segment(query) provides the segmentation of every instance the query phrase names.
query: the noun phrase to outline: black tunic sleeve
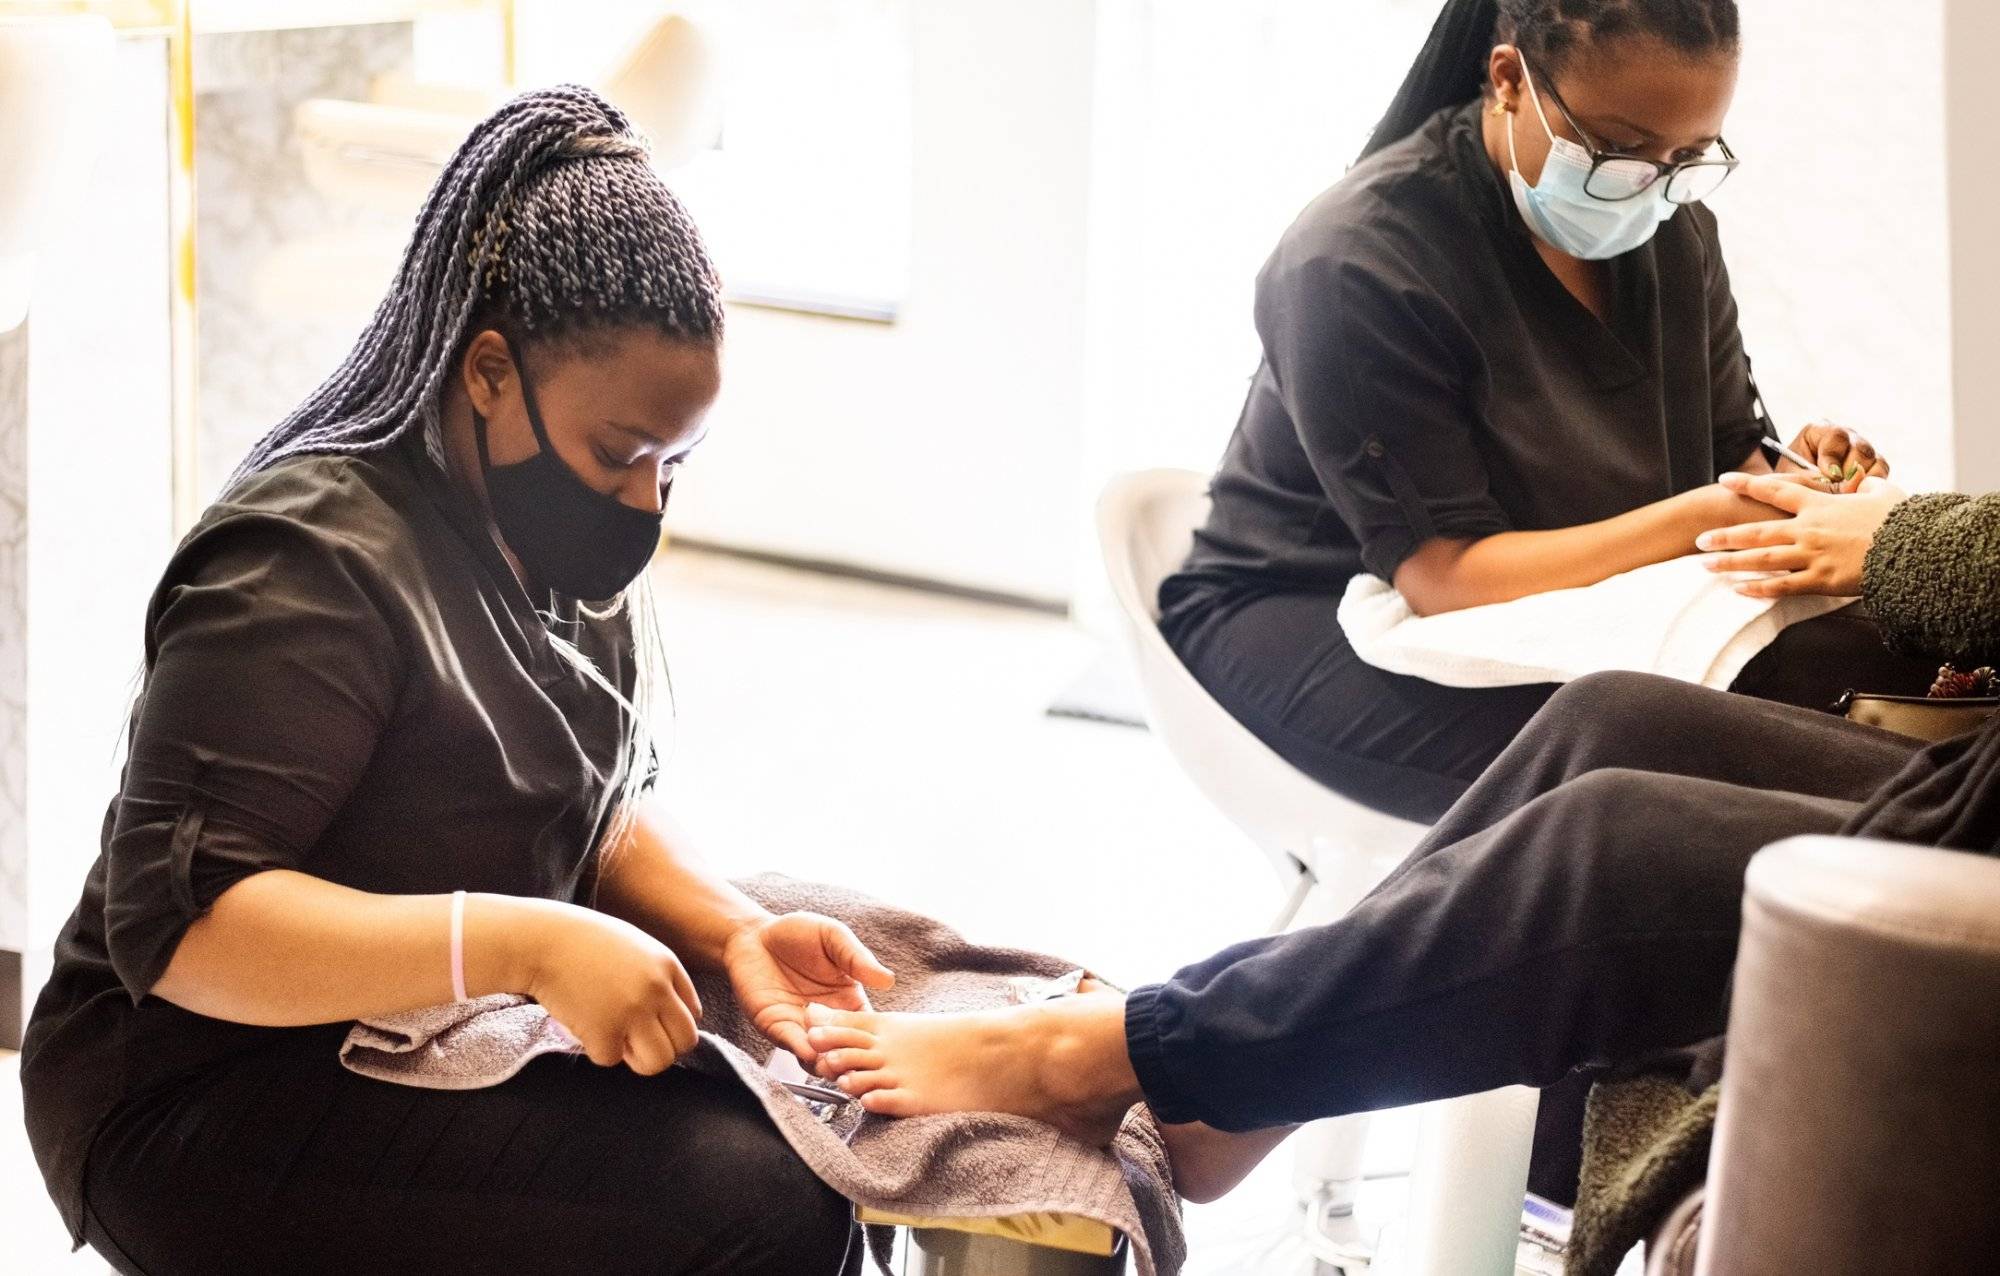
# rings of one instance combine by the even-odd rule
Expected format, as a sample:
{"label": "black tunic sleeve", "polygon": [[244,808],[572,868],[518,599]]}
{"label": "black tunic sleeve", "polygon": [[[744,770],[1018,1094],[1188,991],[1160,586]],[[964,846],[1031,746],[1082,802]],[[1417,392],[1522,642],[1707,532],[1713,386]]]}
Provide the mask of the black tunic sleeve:
{"label": "black tunic sleeve", "polygon": [[127,764],[107,846],[106,933],[111,964],[135,1003],[156,984],[188,926],[235,882],[269,868],[304,868],[308,853],[365,768],[395,703],[402,665],[367,556],[333,532],[267,513],[230,513],[198,529],[178,551],[148,609],[146,693],[132,726]]}
{"label": "black tunic sleeve", "polygon": [[1387,581],[1422,543],[1437,537],[1476,538],[1510,529],[1511,524],[1490,489],[1488,469],[1474,441],[1464,342],[1453,342],[1458,325],[1447,304],[1417,281],[1400,279],[1352,260],[1319,253],[1289,262],[1281,252],[1260,276],[1255,318],[1271,375],[1310,464],[1331,505],[1357,540],[1365,567]]}
{"label": "black tunic sleeve", "polygon": [[1705,251],[1705,283],[1710,321],[1709,345],[1711,372],[1711,418],[1714,441],[1715,475],[1739,468],[1756,452],[1763,428],[1756,415],[1749,366],[1739,326],[1738,311],[1712,214],[1699,208],[1701,241]]}

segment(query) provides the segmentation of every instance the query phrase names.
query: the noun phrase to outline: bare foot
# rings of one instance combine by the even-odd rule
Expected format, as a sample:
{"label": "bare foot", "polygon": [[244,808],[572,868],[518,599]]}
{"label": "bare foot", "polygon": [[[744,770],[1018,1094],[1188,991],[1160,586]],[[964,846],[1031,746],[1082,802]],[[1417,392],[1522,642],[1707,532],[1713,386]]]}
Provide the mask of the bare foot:
{"label": "bare foot", "polygon": [[988,1011],[947,1014],[910,1014],[838,1011],[810,1006],[808,1041],[820,1056],[816,1070],[875,1114],[905,1116],[962,1111],[1000,1111],[1042,1120],[1095,1147],[1109,1144],[1128,1109],[1142,1097],[1125,1049],[1123,996],[1112,993],[1095,993]]}
{"label": "bare foot", "polygon": [[1199,1205],[1214,1202],[1235,1188],[1262,1160],[1298,1127],[1286,1126],[1238,1134],[1222,1131],[1200,1123],[1173,1125],[1163,1123],[1159,1126],[1171,1161],[1176,1191],[1184,1198]]}

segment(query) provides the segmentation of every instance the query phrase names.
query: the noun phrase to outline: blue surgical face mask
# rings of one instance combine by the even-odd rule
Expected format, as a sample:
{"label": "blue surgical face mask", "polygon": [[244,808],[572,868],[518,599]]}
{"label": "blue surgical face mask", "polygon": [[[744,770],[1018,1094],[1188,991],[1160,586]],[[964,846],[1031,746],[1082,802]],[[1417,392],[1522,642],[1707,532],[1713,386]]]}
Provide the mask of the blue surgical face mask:
{"label": "blue surgical face mask", "polygon": [[1625,200],[1609,201],[1594,198],[1584,189],[1592,168],[1591,153],[1581,145],[1554,135],[1525,64],[1522,71],[1537,115],[1550,139],[1550,151],[1538,183],[1530,187],[1519,172],[1514,139],[1515,121],[1509,120],[1508,134],[1511,186],[1516,205],[1532,231],[1547,244],[1572,256],[1588,260],[1607,260],[1643,246],[1678,209],[1666,196],[1666,181]]}

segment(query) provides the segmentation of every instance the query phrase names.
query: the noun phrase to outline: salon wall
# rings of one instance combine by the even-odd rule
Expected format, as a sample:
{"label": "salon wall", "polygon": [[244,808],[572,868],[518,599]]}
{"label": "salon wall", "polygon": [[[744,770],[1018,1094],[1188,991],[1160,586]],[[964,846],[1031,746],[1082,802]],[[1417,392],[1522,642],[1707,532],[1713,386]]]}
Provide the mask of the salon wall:
{"label": "salon wall", "polygon": [[706,539],[1055,600],[1089,597],[1100,577],[1088,513],[1104,480],[1120,469],[1169,463],[1207,469],[1219,453],[1258,355],[1248,313],[1254,274],[1278,234],[1307,200],[1343,173],[1436,13],[1430,0],[1246,0],[1223,9],[1176,0],[1064,0],[1006,7],[934,0],[913,7],[913,237],[907,296],[895,323],[885,327],[739,306],[732,312],[728,380],[713,436],[676,499],[675,529]]}
{"label": "salon wall", "polygon": [[2000,209],[2000,168],[1994,165],[1993,69],[2000,60],[2000,6],[1989,0],[1946,0],[1944,21],[1948,212],[1952,257],[1949,277],[1953,333],[1952,353],[1958,487],[1977,492],[2000,490],[2000,372],[2000,235],[1996,235],[1996,209]]}
{"label": "salon wall", "polygon": [[[1050,600],[1067,599],[1074,565],[1072,523],[1085,385],[1085,313],[1096,4],[1078,0],[1026,0],[1003,6],[972,0],[924,0],[909,7],[910,235],[907,282],[894,323],[863,322],[742,305],[731,308],[726,385],[711,438],[676,497],[670,523],[678,533],[797,557],[829,560]],[[797,216],[815,218],[815,193],[803,191]]]}
{"label": "salon wall", "polygon": [[[1870,0],[1761,0],[1743,5],[1744,69],[1728,135],[1745,164],[1713,202],[1741,307],[1743,331],[1770,409],[1786,434],[1812,419],[1825,418],[1860,427],[1883,445],[1900,479],[1921,487],[1949,487],[1956,479],[1952,278],[1965,233],[1955,243],[1948,205],[1944,83],[1946,0],[1906,0],[1889,10]],[[1953,171],[1990,164],[1990,132],[1984,122],[1953,158]],[[1982,72],[1990,72],[1994,46],[1979,55]]]}
{"label": "salon wall", "polygon": [[407,68],[413,59],[411,23],[209,34],[196,40],[198,227],[200,474],[203,504],[219,491],[247,450],[339,365],[389,282],[414,209],[388,214],[316,189],[309,181],[293,123],[297,105],[314,97],[366,98],[372,76]]}

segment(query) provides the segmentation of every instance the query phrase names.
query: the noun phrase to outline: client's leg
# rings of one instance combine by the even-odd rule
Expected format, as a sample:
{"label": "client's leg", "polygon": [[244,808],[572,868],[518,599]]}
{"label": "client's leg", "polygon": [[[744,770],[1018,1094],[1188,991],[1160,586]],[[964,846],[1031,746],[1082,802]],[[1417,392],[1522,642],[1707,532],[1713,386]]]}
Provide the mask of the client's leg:
{"label": "client's leg", "polygon": [[1787,627],[1743,668],[1730,688],[1732,692],[1824,712],[1848,689],[1878,694],[1925,695],[1939,668],[1937,659],[1903,655],[1888,648],[1879,624],[1864,602]]}
{"label": "client's leg", "polygon": [[1437,826],[1424,843],[1426,849],[1454,843],[1501,820],[1534,799],[1592,770],[1616,768],[1708,779],[1767,790],[1857,801],[1889,781],[1921,746],[1911,739],[1814,711],[1639,673],[1604,673],[1566,683]]}
{"label": "client's leg", "polygon": [[[1584,678],[1566,685],[1382,886],[1386,887],[1424,857],[1492,826],[1535,799],[1596,768],[1622,768],[1719,780],[1741,785],[1832,798],[1855,798],[1880,788],[1908,761],[1918,745],[1904,737],[1839,720],[1823,712],[1755,700],[1641,673],[1609,673]],[[1581,1103],[1592,1071],[1583,1069],[1567,1078],[1541,1107],[1535,1173],[1561,1181],[1564,1163],[1581,1145]],[[1570,1121],[1564,1127],[1565,1097]]]}
{"label": "client's leg", "polygon": [[[1547,1085],[1579,1065],[1620,1061],[1701,1040],[1722,1030],[1724,986],[1735,955],[1744,864],[1757,849],[1780,836],[1838,830],[1855,803],[1612,769],[1594,772],[1536,799],[1484,832],[1410,862],[1397,878],[1333,925],[1241,943],[1127,999],[1106,995],[955,1017],[821,1012],[812,1039],[828,1054],[821,1067],[872,1111],[899,1116],[964,1108],[1009,1111],[1053,1121],[1081,1137],[1108,1138],[1125,1106],[1143,1097],[1163,1122],[1240,1132],[1484,1091],[1508,1084]],[[1247,1169],[1237,1151],[1206,1136],[1177,1140],[1176,1156],[1228,1159],[1225,1176]]]}

